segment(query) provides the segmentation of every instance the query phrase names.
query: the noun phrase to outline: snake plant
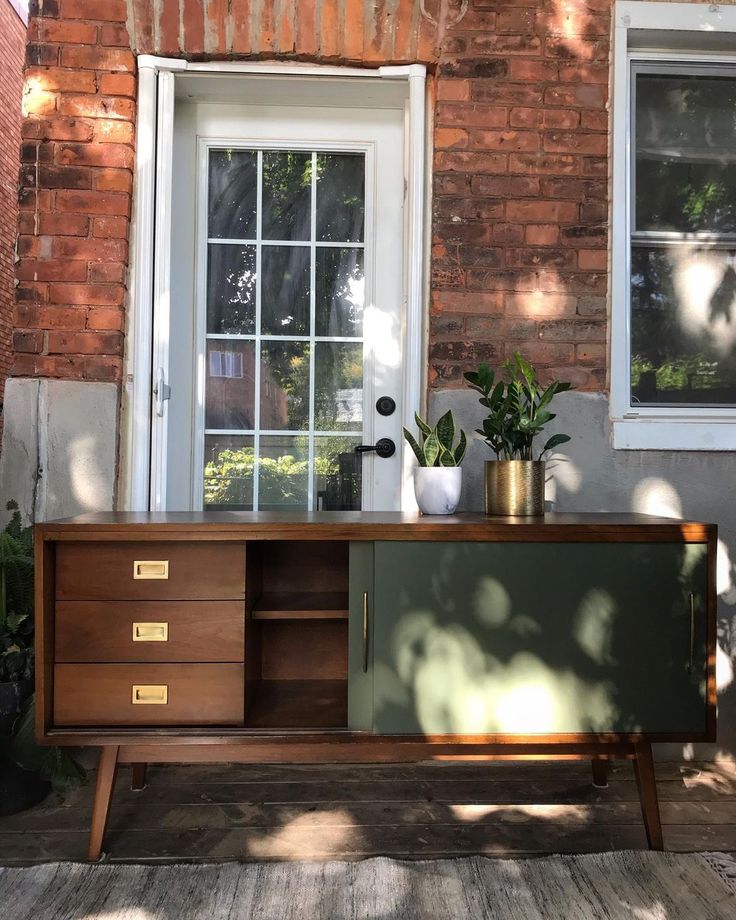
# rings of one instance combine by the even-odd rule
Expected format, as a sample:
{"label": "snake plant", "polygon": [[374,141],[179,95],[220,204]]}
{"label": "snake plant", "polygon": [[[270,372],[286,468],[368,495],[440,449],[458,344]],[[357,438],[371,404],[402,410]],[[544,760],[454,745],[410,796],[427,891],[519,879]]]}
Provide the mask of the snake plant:
{"label": "snake plant", "polygon": [[448,410],[437,422],[433,429],[415,412],[415,420],[420,432],[421,445],[406,427],[403,428],[404,436],[411,447],[421,467],[455,467],[460,465],[465,455],[467,444],[466,434],[460,429],[458,443],[454,444],[456,432],[456,427],[452,412]]}

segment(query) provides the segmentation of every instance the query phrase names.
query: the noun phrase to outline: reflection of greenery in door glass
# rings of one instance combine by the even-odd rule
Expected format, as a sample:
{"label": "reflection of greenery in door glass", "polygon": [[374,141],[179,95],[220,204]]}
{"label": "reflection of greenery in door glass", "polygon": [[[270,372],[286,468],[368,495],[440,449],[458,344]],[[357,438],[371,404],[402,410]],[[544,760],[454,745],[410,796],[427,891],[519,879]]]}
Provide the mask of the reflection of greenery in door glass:
{"label": "reflection of greenery in door glass", "polygon": [[361,438],[335,437],[315,437],[314,492],[316,510],[360,510],[362,493],[362,456],[355,451],[355,447],[360,443]]}
{"label": "reflection of greenery in door glass", "polygon": [[256,274],[256,247],[225,244],[209,244],[208,249],[207,282],[207,333],[212,334],[249,334],[255,332]]}
{"label": "reflection of greenery in door glass", "polygon": [[262,343],[261,386],[261,430],[291,430],[296,431],[309,430],[309,363],[310,347],[308,342],[270,341]]}
{"label": "reflection of greenery in door glass", "polygon": [[308,240],[310,236],[311,182],[311,154],[291,151],[263,153],[262,200],[262,237],[266,240]]}
{"label": "reflection of greenery in door glass", "polygon": [[658,230],[736,232],[736,78],[731,76],[638,73],[636,81],[636,230]]}
{"label": "reflection of greenery in door glass", "polygon": [[363,385],[363,344],[324,342],[317,342],[315,346],[315,426],[317,430],[327,431],[336,430],[363,430],[363,421],[362,389]]}
{"label": "reflection of greenery in door glass", "polygon": [[205,437],[204,464],[204,506],[230,507],[248,510],[253,508],[253,468],[254,458],[253,437],[209,435]]}
{"label": "reflection of greenery in door glass", "polygon": [[[306,507],[309,470],[307,436],[262,438],[262,456],[258,465],[259,507]],[[204,506],[252,509],[255,454],[251,439],[227,439],[209,437],[205,452],[204,493]],[[353,452],[359,438],[324,437],[316,439],[313,475],[316,506],[323,510],[359,510],[361,498],[361,472],[360,457]]]}
{"label": "reflection of greenery in door glass", "polygon": [[259,497],[259,509],[265,510],[289,507],[296,508],[306,508],[308,499],[309,449],[307,436],[269,436],[260,438],[260,456],[257,469]]}
{"label": "reflection of greenery in door glass", "polygon": [[636,246],[632,247],[631,314],[632,353],[631,370],[632,397],[635,404],[684,405],[693,404],[736,405],[736,273],[733,266],[736,255],[735,251],[678,244],[656,247]]}
{"label": "reflection of greenery in door glass", "polygon": [[331,247],[316,249],[316,334],[327,336],[361,336],[363,328],[364,286],[364,251],[360,249]]}
{"label": "reflection of greenery in door glass", "polygon": [[254,239],[256,235],[257,166],[257,154],[253,151],[223,149],[210,151],[209,159],[208,214],[208,234],[209,238]]}
{"label": "reflection of greenery in door glass", "polygon": [[283,246],[263,246],[261,252],[261,334],[284,335],[309,334],[310,288],[310,251],[308,247]]}
{"label": "reflection of greenery in door glass", "polygon": [[317,240],[335,242],[362,242],[364,231],[364,191],[365,177],[364,156],[353,154],[329,154],[319,153],[317,157]]}

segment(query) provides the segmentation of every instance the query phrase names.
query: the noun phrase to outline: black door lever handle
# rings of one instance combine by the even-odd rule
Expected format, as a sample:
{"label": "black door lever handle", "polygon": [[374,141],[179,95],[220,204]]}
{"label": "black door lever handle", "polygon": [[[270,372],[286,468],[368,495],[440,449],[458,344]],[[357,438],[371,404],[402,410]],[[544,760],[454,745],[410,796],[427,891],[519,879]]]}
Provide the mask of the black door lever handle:
{"label": "black door lever handle", "polygon": [[359,445],[355,447],[355,451],[359,453],[365,453],[375,451],[380,458],[388,458],[393,456],[396,450],[395,443],[390,438],[380,438],[375,445]]}

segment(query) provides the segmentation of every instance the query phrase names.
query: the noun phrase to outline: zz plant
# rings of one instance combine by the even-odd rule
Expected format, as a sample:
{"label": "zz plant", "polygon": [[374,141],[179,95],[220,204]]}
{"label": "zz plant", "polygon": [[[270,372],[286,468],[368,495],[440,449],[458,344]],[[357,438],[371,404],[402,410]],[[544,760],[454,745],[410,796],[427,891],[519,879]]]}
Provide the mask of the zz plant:
{"label": "zz plant", "polygon": [[481,394],[479,403],[489,411],[480,428],[476,430],[500,460],[524,460],[543,459],[547,452],[570,440],[569,435],[558,433],[547,440],[537,458],[534,457],[534,441],[548,423],[557,416],[548,410],[552,399],[559,393],[571,389],[570,382],[554,381],[545,388],[538,381],[535,368],[516,351],[513,360],[507,360],[502,367],[506,378],[497,380],[493,370],[486,364],[481,364],[477,371],[463,374],[471,388]]}
{"label": "zz plant", "polygon": [[421,445],[407,428],[403,428],[404,436],[411,447],[421,467],[455,467],[460,466],[467,448],[467,441],[465,433],[460,429],[458,443],[454,445],[456,431],[455,422],[451,411],[447,411],[437,422],[433,429],[415,412],[415,421],[420,431]]}

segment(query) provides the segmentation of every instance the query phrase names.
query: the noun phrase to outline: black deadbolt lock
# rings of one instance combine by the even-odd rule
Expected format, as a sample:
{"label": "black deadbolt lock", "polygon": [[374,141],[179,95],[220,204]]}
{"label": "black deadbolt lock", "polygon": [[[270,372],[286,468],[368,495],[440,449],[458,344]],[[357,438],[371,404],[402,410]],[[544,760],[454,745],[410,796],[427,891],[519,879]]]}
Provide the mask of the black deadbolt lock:
{"label": "black deadbolt lock", "polygon": [[396,408],[396,402],[391,396],[381,396],[376,403],[376,411],[382,416],[388,416],[392,415]]}
{"label": "black deadbolt lock", "polygon": [[375,451],[380,458],[388,458],[393,456],[396,450],[395,443],[390,438],[380,438],[375,445],[359,445],[355,447],[355,451],[359,453],[363,453]]}

